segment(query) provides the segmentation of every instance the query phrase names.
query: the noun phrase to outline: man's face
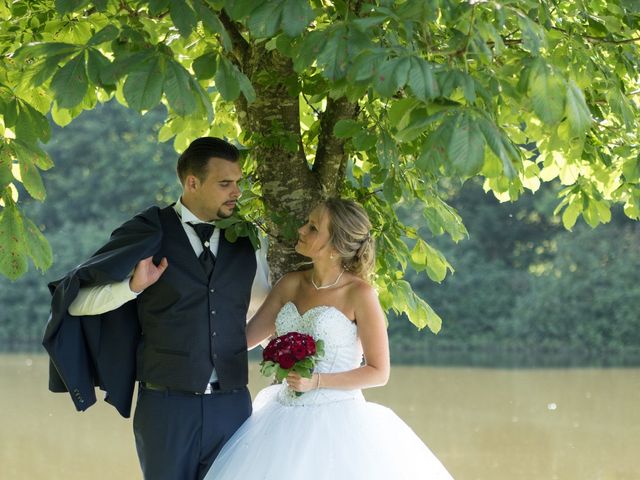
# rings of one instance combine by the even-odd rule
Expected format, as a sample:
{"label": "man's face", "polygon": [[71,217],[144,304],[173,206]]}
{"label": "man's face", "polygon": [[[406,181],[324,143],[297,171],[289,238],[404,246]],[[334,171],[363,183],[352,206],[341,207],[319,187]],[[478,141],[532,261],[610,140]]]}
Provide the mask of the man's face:
{"label": "man's face", "polygon": [[183,195],[183,202],[200,220],[207,221],[226,218],[232,214],[241,193],[238,183],[243,176],[239,162],[233,162],[213,156],[208,162],[205,179],[201,181],[193,176],[189,175],[185,183]]}

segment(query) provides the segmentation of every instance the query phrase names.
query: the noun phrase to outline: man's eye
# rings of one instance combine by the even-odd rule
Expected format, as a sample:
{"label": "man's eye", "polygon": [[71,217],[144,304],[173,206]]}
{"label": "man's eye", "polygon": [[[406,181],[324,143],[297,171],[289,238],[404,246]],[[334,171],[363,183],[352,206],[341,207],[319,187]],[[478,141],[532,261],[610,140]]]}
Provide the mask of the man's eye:
{"label": "man's eye", "polygon": [[224,187],[229,186],[230,184],[230,182],[220,182],[220,185]]}

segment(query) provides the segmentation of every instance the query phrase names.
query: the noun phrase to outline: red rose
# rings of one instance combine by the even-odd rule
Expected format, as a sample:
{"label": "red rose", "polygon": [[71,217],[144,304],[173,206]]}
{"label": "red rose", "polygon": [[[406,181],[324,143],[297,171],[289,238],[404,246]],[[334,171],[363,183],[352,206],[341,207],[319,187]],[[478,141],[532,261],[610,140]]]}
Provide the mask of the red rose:
{"label": "red rose", "polygon": [[301,345],[297,344],[299,345],[294,345],[291,349],[291,351],[296,360],[300,360],[304,359],[307,355],[307,352],[305,347]]}
{"label": "red rose", "polygon": [[316,347],[315,342],[311,341],[313,342],[308,342],[306,346],[306,354],[307,356],[311,356],[315,355],[316,351]]}
{"label": "red rose", "polygon": [[285,353],[281,355],[280,355],[278,359],[278,362],[281,368],[285,369],[289,369],[293,367],[296,361],[295,357],[289,353]]}

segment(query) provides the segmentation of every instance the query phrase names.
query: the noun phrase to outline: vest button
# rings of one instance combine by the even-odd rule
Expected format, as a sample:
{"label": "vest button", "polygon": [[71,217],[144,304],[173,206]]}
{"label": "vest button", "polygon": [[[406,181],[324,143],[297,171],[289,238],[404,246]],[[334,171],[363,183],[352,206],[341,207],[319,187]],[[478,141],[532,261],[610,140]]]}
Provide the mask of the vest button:
{"label": "vest button", "polygon": [[217,359],[217,354],[213,354],[213,358],[216,359]]}
{"label": "vest button", "polygon": [[214,335],[214,338],[217,334],[218,333],[214,331],[212,334],[213,337]]}
{"label": "vest button", "polygon": [[211,312],[212,315],[215,315],[216,313],[215,309],[214,311],[213,309]]}
{"label": "vest button", "polygon": [[210,293],[214,293],[215,291],[214,287],[213,289],[212,287],[210,290]]}

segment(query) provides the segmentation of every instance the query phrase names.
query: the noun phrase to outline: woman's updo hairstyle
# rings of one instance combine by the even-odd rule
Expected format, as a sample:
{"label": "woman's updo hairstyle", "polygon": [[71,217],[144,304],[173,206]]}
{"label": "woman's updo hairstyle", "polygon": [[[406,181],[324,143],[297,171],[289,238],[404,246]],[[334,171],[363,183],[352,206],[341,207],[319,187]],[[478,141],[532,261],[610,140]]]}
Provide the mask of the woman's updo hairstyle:
{"label": "woman's updo hairstyle", "polygon": [[321,202],[320,206],[324,208],[329,215],[329,224],[330,242],[340,257],[344,268],[358,277],[368,280],[373,272],[375,261],[375,242],[371,235],[371,224],[367,214],[361,205],[351,200],[335,198],[330,198]]}

